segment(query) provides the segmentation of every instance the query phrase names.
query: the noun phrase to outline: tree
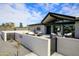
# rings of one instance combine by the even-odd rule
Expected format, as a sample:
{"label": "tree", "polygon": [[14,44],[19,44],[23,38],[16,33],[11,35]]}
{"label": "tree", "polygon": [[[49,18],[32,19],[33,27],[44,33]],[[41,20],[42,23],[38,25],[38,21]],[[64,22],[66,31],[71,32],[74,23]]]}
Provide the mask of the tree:
{"label": "tree", "polygon": [[2,22],[2,26],[5,26],[4,22],[3,24]]}
{"label": "tree", "polygon": [[22,28],[23,26],[23,24],[21,22],[19,27]]}
{"label": "tree", "polygon": [[14,23],[10,23],[10,28],[15,28],[15,24]]}
{"label": "tree", "polygon": [[1,28],[3,28],[3,30],[15,29],[13,28],[15,28],[15,24],[11,22],[7,23],[2,23]]}

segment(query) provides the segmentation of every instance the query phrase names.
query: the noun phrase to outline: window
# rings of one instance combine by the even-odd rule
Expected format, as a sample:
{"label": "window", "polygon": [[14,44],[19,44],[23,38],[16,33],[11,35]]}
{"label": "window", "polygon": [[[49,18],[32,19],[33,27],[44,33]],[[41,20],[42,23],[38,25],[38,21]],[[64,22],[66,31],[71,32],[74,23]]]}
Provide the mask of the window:
{"label": "window", "polygon": [[37,30],[40,31],[41,30],[40,27],[37,27]]}
{"label": "window", "polygon": [[71,34],[71,35],[69,36],[74,37],[74,32],[75,28],[74,30],[74,24],[66,24],[68,25],[64,25],[64,31],[63,29],[65,37],[68,33],[68,35]]}

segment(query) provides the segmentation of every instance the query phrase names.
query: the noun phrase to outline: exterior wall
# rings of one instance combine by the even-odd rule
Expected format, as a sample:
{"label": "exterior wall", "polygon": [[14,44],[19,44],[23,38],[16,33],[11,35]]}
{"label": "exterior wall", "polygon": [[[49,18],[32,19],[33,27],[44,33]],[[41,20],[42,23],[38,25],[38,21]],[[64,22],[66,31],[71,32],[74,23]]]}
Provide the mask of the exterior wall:
{"label": "exterior wall", "polygon": [[56,35],[51,34],[51,54],[54,54],[52,53],[57,52],[57,42]]}
{"label": "exterior wall", "polygon": [[57,37],[57,52],[64,55],[69,56],[79,56],[79,40],[78,39],[70,38]]}
{"label": "exterior wall", "polygon": [[45,35],[46,33],[46,28],[43,24],[43,27],[41,24],[41,30]]}
{"label": "exterior wall", "polygon": [[50,43],[51,43],[50,39],[46,39],[42,38],[29,35],[26,35],[18,34],[16,32],[15,37],[16,35],[16,40],[19,40],[23,45],[31,50],[35,53],[40,56],[49,56],[50,54]]}
{"label": "exterior wall", "polygon": [[16,27],[16,30],[28,30],[27,27],[23,27],[23,28]]}
{"label": "exterior wall", "polygon": [[28,26],[29,30],[33,32],[35,31],[33,30],[37,30],[37,27],[40,27],[41,30],[39,31],[42,32],[44,34],[46,34],[46,27],[43,25],[35,25],[31,26]]}
{"label": "exterior wall", "polygon": [[75,22],[75,37],[78,38],[79,38],[79,21]]}
{"label": "exterior wall", "polygon": [[2,32],[0,32],[0,36],[3,41],[4,39],[4,33]]}

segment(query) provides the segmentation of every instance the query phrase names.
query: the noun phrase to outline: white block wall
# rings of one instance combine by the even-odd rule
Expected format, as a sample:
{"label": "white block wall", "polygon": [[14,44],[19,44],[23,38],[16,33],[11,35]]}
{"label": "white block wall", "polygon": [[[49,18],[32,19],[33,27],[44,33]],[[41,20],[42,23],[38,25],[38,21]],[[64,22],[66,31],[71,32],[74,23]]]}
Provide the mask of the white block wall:
{"label": "white block wall", "polygon": [[27,35],[15,34],[16,38],[16,40],[18,40],[24,45],[38,55],[43,56],[49,56],[50,54],[50,48],[51,50],[50,44],[50,42],[51,44],[50,39],[46,39],[30,36],[32,35]]}
{"label": "white block wall", "polygon": [[78,39],[70,38],[57,37],[57,52],[63,55],[70,56],[79,56],[79,40]]}
{"label": "white block wall", "polygon": [[79,21],[75,22],[75,37],[78,38],[79,38]]}

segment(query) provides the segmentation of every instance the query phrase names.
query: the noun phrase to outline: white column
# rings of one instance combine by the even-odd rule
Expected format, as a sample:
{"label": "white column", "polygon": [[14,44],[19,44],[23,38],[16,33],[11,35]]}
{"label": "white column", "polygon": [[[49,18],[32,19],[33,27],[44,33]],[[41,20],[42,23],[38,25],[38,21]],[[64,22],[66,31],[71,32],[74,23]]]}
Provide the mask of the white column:
{"label": "white column", "polygon": [[7,39],[7,33],[4,33],[4,40],[6,43]]}

